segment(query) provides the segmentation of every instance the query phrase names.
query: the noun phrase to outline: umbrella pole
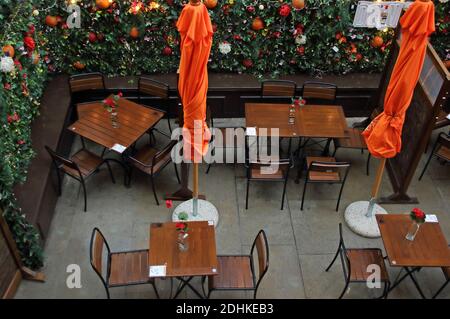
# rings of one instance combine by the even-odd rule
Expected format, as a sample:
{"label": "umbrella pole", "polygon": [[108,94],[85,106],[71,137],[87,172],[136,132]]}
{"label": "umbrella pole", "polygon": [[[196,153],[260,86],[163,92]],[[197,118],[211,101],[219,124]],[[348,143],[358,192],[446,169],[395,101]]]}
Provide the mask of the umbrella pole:
{"label": "umbrella pole", "polygon": [[198,207],[199,187],[199,165],[198,163],[194,163],[193,166],[193,216],[197,216],[198,214]]}
{"label": "umbrella pole", "polygon": [[370,199],[368,208],[366,216],[368,217],[372,217],[373,215],[373,210],[376,203],[376,199],[377,199],[381,184],[384,171],[386,162],[386,158],[382,158],[378,167],[376,178],[372,188],[371,199]]}

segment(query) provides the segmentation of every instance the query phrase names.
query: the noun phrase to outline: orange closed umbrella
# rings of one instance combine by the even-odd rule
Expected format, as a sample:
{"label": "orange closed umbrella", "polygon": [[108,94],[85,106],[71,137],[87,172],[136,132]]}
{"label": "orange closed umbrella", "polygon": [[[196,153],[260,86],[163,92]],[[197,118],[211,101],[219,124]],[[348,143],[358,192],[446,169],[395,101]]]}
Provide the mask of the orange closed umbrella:
{"label": "orange closed umbrella", "polygon": [[203,3],[193,1],[184,7],[177,23],[177,27],[181,37],[181,58],[179,70],[179,81],[178,88],[182,100],[184,115],[184,127],[183,131],[184,147],[184,156],[186,160],[193,160],[195,164],[201,162],[203,156],[207,151],[208,143],[210,139],[210,132],[205,122],[206,118],[206,102],[208,87],[208,79],[207,66],[212,44],[213,29],[207,9]]}
{"label": "orange closed umbrella", "polygon": [[429,35],[434,32],[435,28],[434,17],[434,5],[432,1],[424,1],[416,0],[402,17],[400,21],[402,29],[402,35],[400,51],[390,79],[389,85],[386,92],[384,107],[384,112],[374,119],[368,127],[363,133],[367,143],[368,148],[371,154],[379,158],[391,158],[396,156],[400,152],[402,143],[401,136],[406,112],[411,102],[415,88],[421,72],[426,52]]}

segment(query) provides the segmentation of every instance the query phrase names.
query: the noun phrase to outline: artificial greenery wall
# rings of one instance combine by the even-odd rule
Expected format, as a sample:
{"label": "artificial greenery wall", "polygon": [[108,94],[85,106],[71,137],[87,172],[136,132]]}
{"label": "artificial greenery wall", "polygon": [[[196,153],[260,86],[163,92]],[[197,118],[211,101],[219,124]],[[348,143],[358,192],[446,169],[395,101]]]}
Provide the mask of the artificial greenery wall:
{"label": "artificial greenery wall", "polygon": [[[40,99],[48,73],[100,71],[108,75],[171,72],[175,71],[179,63],[178,36],[175,25],[184,1],[176,0],[83,0],[79,1],[49,0],[36,1],[0,0],[0,46],[4,52],[1,65],[0,108],[0,202],[26,264],[34,269],[42,266],[42,256],[37,232],[27,223],[14,198],[12,186],[25,180],[29,163],[34,154],[31,146],[30,129],[33,119],[38,115]],[[251,0],[206,0],[215,31],[211,60],[208,69],[218,72],[245,72],[263,76],[306,72],[316,75],[324,73],[372,72],[381,70],[394,32],[352,28],[352,23],[357,0],[281,0],[277,1]],[[450,28],[450,0],[435,0],[436,10],[437,33],[432,37],[433,44],[443,59],[450,60],[450,49],[448,32]],[[81,8],[81,28],[68,28],[66,7],[68,2],[77,3]]]}

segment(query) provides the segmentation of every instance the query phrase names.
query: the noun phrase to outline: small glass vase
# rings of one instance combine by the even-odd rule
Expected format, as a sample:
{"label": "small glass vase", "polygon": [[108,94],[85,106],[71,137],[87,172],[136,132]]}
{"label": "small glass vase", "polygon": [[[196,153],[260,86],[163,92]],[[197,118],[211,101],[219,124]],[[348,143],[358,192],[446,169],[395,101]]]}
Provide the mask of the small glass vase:
{"label": "small glass vase", "polygon": [[184,232],[179,232],[178,235],[177,243],[178,247],[181,252],[185,252],[188,250],[189,246],[187,239],[188,238],[188,234]]}
{"label": "small glass vase", "polygon": [[287,122],[291,125],[295,124],[295,116],[296,106],[295,104],[291,104],[290,108],[289,109],[289,122]]}
{"label": "small glass vase", "polygon": [[422,224],[415,222],[417,221],[413,221],[409,227],[408,232],[405,237],[406,237],[406,239],[410,241],[414,241],[415,238],[420,228],[420,225]]}
{"label": "small glass vase", "polygon": [[111,112],[111,120],[112,126],[113,128],[117,128],[119,127],[118,118],[118,113],[116,112]]}

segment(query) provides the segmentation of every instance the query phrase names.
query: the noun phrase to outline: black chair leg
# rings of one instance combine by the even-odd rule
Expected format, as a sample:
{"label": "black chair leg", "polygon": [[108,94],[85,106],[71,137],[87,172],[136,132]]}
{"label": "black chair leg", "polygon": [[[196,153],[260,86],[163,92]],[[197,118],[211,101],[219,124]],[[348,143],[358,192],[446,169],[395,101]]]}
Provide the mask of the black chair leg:
{"label": "black chair leg", "polygon": [[339,255],[341,247],[341,244],[339,244],[337,251],[333,259],[329,265],[326,269],[325,271],[328,272],[335,262],[337,258]]}
{"label": "black chair leg", "polygon": [[208,164],[207,171],[206,169],[206,174],[209,174],[212,164]]}
{"label": "black chair leg", "polygon": [[61,196],[62,194],[62,179],[61,174],[58,168],[56,170],[58,182],[58,196]]}
{"label": "black chair leg", "polygon": [[304,187],[302,197],[301,207],[301,211],[303,211],[304,204],[304,200],[306,192],[306,190],[308,182],[308,178],[307,176],[305,180]]}
{"label": "black chair leg", "polygon": [[450,280],[447,280],[440,289],[436,292],[432,298],[432,299],[436,299],[438,296],[446,287],[450,282]]}
{"label": "black chair leg", "polygon": [[86,188],[84,180],[82,180],[81,183],[83,189],[84,199],[84,212],[87,212],[87,195]]}
{"label": "black chair leg", "polygon": [[336,212],[338,212],[341,199],[341,198],[343,192],[344,184],[344,182],[341,186],[339,194],[337,203],[336,208]]}
{"label": "black chair leg", "polygon": [[338,299],[342,299],[348,288],[349,284],[349,282],[347,281],[343,290],[341,294]]}
{"label": "black chair leg", "polygon": [[433,156],[433,152],[432,152],[429,157],[420,176],[419,178],[419,182],[422,179],[425,173],[425,171],[426,171]]}
{"label": "black chair leg", "polygon": [[284,182],[284,184],[282,198],[281,210],[285,209],[284,208],[284,204],[286,192],[287,185],[288,179],[286,178]]}
{"label": "black chair leg", "polygon": [[366,165],[366,175],[369,176],[370,174],[369,175],[370,171],[369,173],[370,169],[370,165],[371,155],[369,151],[367,162]]}
{"label": "black chair leg", "polygon": [[174,167],[177,180],[180,185],[181,183],[181,182],[178,171],[177,165],[178,164],[174,163]]}
{"label": "black chair leg", "polygon": [[113,184],[115,184],[116,183],[111,167],[110,163],[107,160],[106,163],[111,179]]}
{"label": "black chair leg", "polygon": [[107,296],[107,299],[111,299],[110,294],[108,287],[105,287],[106,292]]}
{"label": "black chair leg", "polygon": [[153,176],[149,176],[151,177],[151,182],[154,195],[155,200],[158,206],[160,205],[159,201],[157,196],[156,189]]}
{"label": "black chair leg", "polygon": [[247,179],[247,183],[246,196],[246,210],[248,209],[248,205],[249,191],[250,179]]}

